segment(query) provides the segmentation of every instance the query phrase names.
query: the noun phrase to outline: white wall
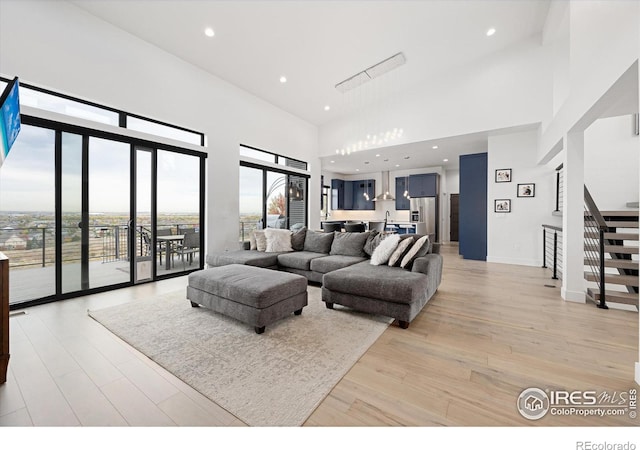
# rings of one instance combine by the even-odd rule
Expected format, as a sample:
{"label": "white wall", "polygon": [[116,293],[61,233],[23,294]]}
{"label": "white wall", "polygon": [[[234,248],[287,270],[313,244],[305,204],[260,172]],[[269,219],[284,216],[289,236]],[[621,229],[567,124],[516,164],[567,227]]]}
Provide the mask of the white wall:
{"label": "white wall", "polygon": [[[559,108],[554,104],[554,116],[546,120],[539,149],[539,161],[548,159],[554,147],[566,134],[607,91],[624,72],[637,60],[640,53],[640,24],[638,20],[640,6],[640,2],[621,0],[602,0],[598,1],[568,1],[569,13],[569,51],[570,89],[565,101]],[[562,67],[568,60],[556,59],[554,66],[554,84],[562,85],[566,71]],[[550,17],[546,20],[561,23],[563,19],[553,16],[552,12],[559,14],[565,14],[561,8],[550,8]]]}
{"label": "white wall", "polygon": [[458,68],[455,72],[424,80],[422,84],[413,87],[384,105],[379,113],[340,119],[321,126],[319,146],[321,156],[335,154],[335,150],[353,141],[354,130],[364,130],[363,122],[374,120],[380,131],[397,127],[404,129],[403,137],[394,141],[394,145],[411,142],[415,142],[540,122],[551,113],[552,79],[550,51],[541,46],[540,37],[536,37],[483,59]]}
{"label": "white wall", "polygon": [[[570,65],[569,61],[570,51],[570,25],[569,21],[570,13],[569,2],[565,0],[555,0],[550,4],[543,32],[543,45],[547,46],[550,50],[552,55],[553,79],[553,104],[552,115],[556,114],[569,95],[570,87]],[[547,117],[545,121],[544,129],[552,117]]]}
{"label": "white wall", "polygon": [[[520,133],[494,136],[489,136],[488,147],[488,224],[487,261],[492,262],[537,266],[541,266],[543,257],[542,229],[541,225],[547,223],[554,208],[554,199],[555,174],[548,167],[536,165],[538,142],[538,130]],[[517,187],[518,183],[535,183],[535,198],[517,198]],[[495,183],[495,169],[512,168],[512,182],[503,183]],[[511,199],[511,213],[494,213],[494,199]]]}
{"label": "white wall", "polygon": [[585,183],[600,210],[618,210],[626,208],[626,202],[638,202],[638,188],[640,180],[638,168],[639,160],[639,137],[634,134],[633,116],[620,116],[596,120],[585,132],[585,153],[584,157]]}
{"label": "white wall", "polygon": [[24,81],[127,111],[204,132],[208,137],[207,246],[207,251],[237,248],[239,169],[238,146],[243,143],[309,162],[312,173],[310,199],[310,223],[319,223],[320,199],[319,183],[320,163],[317,157],[317,128],[135,37],[100,20],[67,2],[1,1],[0,6],[0,72],[8,77],[19,76]]}

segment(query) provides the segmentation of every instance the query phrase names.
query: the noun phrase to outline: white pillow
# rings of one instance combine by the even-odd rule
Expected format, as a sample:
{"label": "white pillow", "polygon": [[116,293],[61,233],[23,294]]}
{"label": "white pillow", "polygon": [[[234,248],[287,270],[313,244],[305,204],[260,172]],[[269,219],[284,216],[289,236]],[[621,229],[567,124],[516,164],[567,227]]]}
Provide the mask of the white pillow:
{"label": "white pillow", "polygon": [[388,236],[382,240],[380,244],[376,248],[372,254],[370,264],[375,265],[381,265],[387,263],[387,262],[397,247],[400,240],[400,235],[394,234]]}
{"label": "white pillow", "polygon": [[256,242],[256,250],[259,251],[263,252],[266,250],[266,246],[267,244],[265,235],[264,230],[256,230],[254,233],[255,238]]}
{"label": "white pillow", "polygon": [[401,241],[389,259],[388,265],[393,267],[397,263],[405,252],[414,241],[413,237],[405,239]]}
{"label": "white pillow", "polygon": [[250,246],[250,250],[257,250],[257,246],[255,234],[255,230],[254,232],[251,232],[249,238]]}
{"label": "white pillow", "polygon": [[289,252],[293,251],[291,244],[291,238],[292,232],[289,230],[283,229],[268,228],[264,230],[264,234],[266,238],[266,252]]}
{"label": "white pillow", "polygon": [[400,267],[404,268],[408,266],[418,254],[422,247],[429,244],[428,240],[429,238],[427,234],[416,241],[413,246],[403,258]]}

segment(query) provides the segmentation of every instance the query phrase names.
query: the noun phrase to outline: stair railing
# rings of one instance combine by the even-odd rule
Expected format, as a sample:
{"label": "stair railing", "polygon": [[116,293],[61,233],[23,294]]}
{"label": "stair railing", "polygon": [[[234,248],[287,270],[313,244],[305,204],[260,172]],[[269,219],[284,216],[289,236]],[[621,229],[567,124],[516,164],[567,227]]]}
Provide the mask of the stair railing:
{"label": "stair railing", "polygon": [[[543,268],[550,268],[552,271],[552,279],[556,280],[561,278],[562,269],[558,261],[562,261],[562,228],[552,225],[543,224]],[[548,267],[548,263],[552,264],[552,266]]]}
{"label": "stair railing", "polygon": [[[585,250],[589,267],[599,288],[600,298],[597,306],[603,309],[607,309],[605,293],[605,244],[604,233],[608,231],[608,227],[604,218],[599,210],[585,184],[584,189],[585,212],[584,217],[584,228]],[[598,265],[593,262],[598,260]]]}

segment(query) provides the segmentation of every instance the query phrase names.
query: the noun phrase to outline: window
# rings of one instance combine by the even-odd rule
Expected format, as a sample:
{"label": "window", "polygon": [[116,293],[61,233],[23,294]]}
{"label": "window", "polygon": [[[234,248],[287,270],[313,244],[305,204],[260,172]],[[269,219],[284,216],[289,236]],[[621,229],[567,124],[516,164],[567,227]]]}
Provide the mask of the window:
{"label": "window", "polygon": [[132,285],[139,282],[181,274],[204,268],[203,247],[204,205],[205,153],[166,143],[154,143],[146,137],[144,141],[119,133],[126,113],[20,85],[21,104],[112,125],[112,129],[84,127],[75,123],[23,114],[21,131],[0,172],[0,248],[10,259],[10,291],[11,305],[27,306]]}
{"label": "window", "polygon": [[0,172],[0,250],[10,259],[10,304],[17,303],[34,298],[48,297],[54,295],[56,290],[55,267],[56,260],[55,203],[55,131],[31,126],[23,124],[21,131],[13,147]]}
{"label": "window", "polygon": [[291,167],[304,170],[308,170],[308,165],[306,162],[283,156],[262,150],[247,146],[241,144],[240,149],[240,156],[284,166]]}
{"label": "window", "polygon": [[[203,133],[139,116],[109,107],[26,84],[21,82],[20,87],[20,104],[27,106],[113,126],[121,126],[126,128],[199,146],[204,146],[205,137]],[[0,78],[0,92],[7,84],[8,79]]]}
{"label": "window", "polygon": [[128,130],[130,129],[171,139],[189,143],[195,145],[203,145],[202,140],[202,134],[182,129],[177,127],[159,123],[152,121],[128,115],[126,121]]}
{"label": "window", "polygon": [[[278,228],[295,230],[307,225],[308,216],[307,211],[307,195],[309,175],[288,170],[260,164],[256,162],[240,161],[239,178],[239,240],[243,242],[249,240],[250,233],[256,229],[269,228]],[[244,146],[240,146],[240,155],[274,164],[288,165],[293,168],[306,170],[307,163]]]}
{"label": "window", "polygon": [[95,107],[88,104],[72,100],[44,92],[39,91],[20,85],[20,104],[44,110],[101,123],[118,126],[119,120],[118,113],[104,108]]}

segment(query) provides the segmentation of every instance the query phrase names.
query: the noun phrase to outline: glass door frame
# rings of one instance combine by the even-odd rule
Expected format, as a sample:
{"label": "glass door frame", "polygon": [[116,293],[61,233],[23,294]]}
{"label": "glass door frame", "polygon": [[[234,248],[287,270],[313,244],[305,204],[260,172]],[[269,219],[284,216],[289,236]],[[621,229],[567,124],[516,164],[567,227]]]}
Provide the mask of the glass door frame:
{"label": "glass door frame", "polygon": [[[157,142],[126,136],[111,132],[93,129],[34,116],[22,114],[21,118],[22,124],[53,130],[55,134],[55,237],[55,294],[41,298],[28,300],[10,305],[10,309],[17,309],[131,286],[135,285],[135,257],[130,257],[130,280],[126,282],[92,288],[88,286],[89,276],[89,235],[88,231],[89,219],[89,166],[88,159],[90,138],[95,137],[129,144],[131,148],[130,153],[130,175],[131,179],[130,192],[130,219],[134,217],[135,211],[136,180],[135,163],[136,149],[142,147],[152,152],[152,205],[151,218],[154,238],[151,247],[152,261],[152,278],[143,282],[151,282],[184,275],[204,268],[204,232],[200,233],[200,250],[199,265],[189,270],[159,275],[156,270],[156,242],[155,238],[157,191],[157,150],[163,150],[190,155],[199,158],[199,175],[200,195],[199,226],[201,231],[205,231],[206,181],[206,153]],[[62,167],[62,133],[68,133],[82,136],[82,208],[80,225],[83,230],[81,240],[81,278],[83,282],[80,290],[63,293],[62,284]],[[135,243],[131,239],[129,243],[131,255],[135,254]]]}

